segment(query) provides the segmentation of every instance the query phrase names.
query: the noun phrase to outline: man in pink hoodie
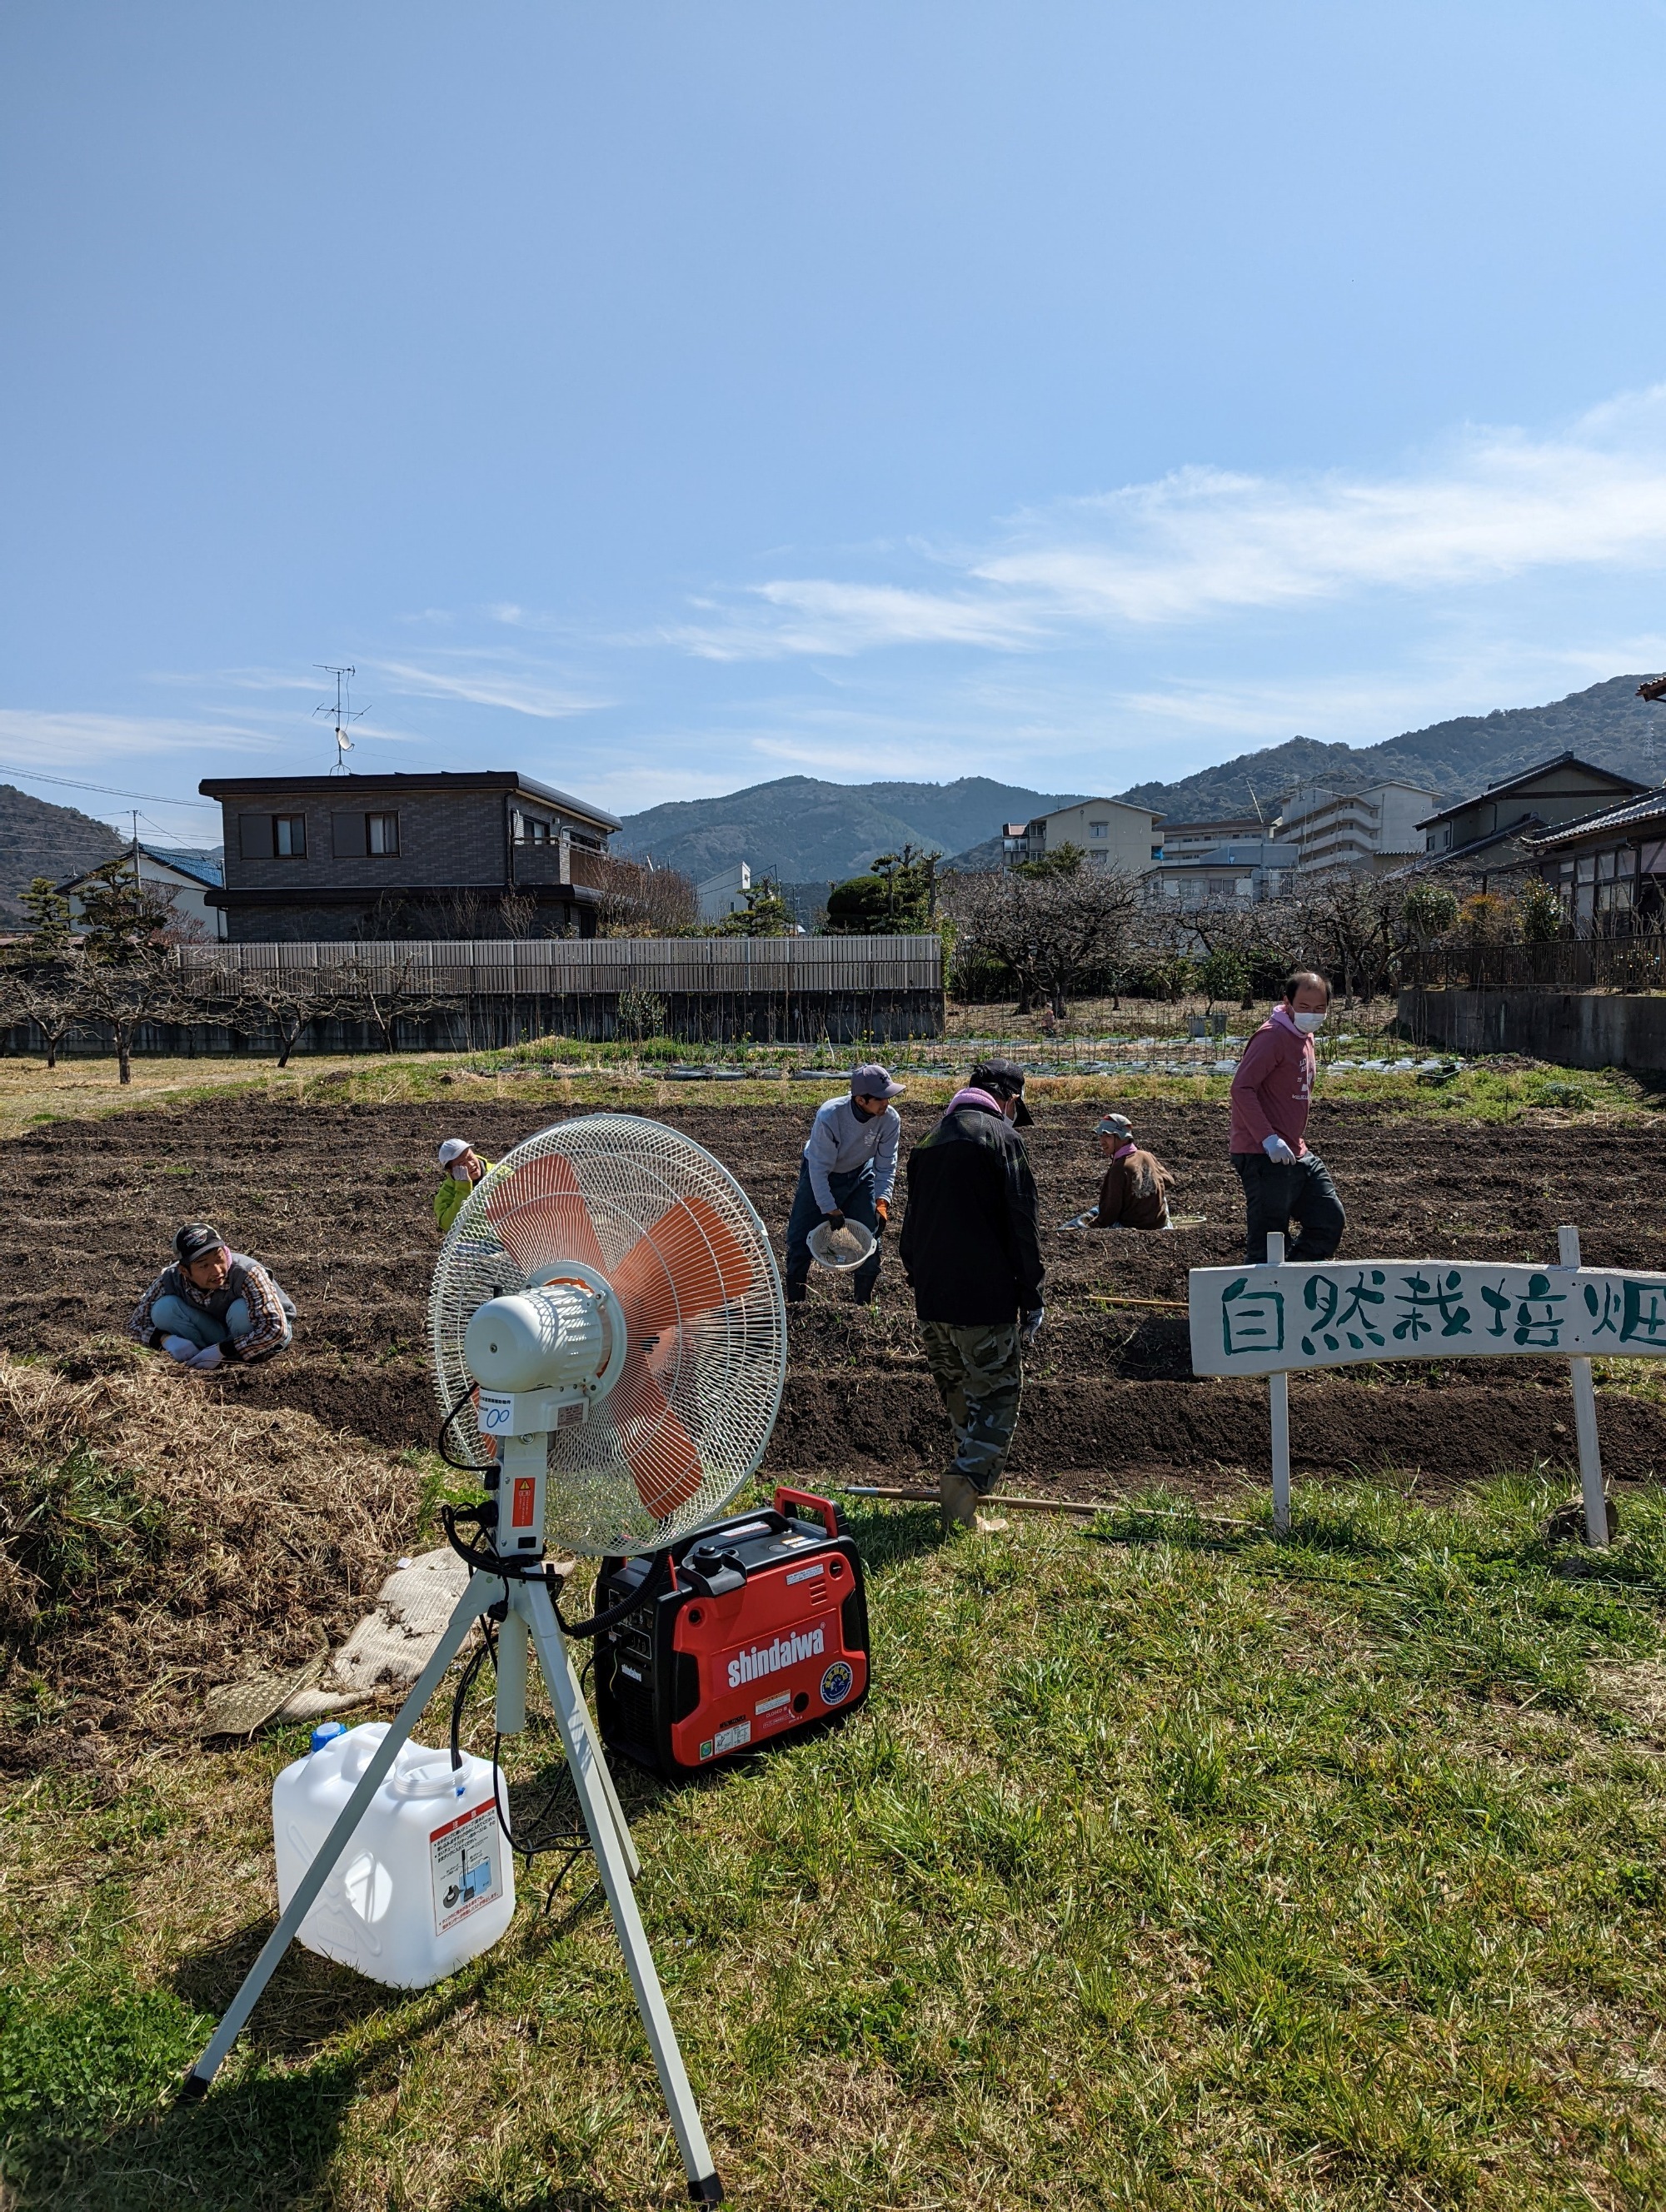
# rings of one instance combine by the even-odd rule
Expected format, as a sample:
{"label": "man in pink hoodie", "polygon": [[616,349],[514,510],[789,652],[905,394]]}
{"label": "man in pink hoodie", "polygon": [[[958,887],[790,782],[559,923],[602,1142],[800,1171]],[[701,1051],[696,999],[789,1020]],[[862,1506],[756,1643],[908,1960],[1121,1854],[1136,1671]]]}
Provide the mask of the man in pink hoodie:
{"label": "man in pink hoodie", "polygon": [[1316,1066],[1313,1034],[1322,1024],[1329,1006],[1330,988],[1322,975],[1301,970],[1288,977],[1281,1002],[1246,1046],[1231,1083],[1230,1149],[1234,1167],[1244,1187],[1248,1209],[1247,1263],[1265,1264],[1268,1232],[1287,1234],[1292,1219],[1300,1224],[1299,1235],[1286,1251],[1287,1260],[1309,1263],[1327,1260],[1337,1250],[1347,1219],[1327,1169],[1304,1141]]}

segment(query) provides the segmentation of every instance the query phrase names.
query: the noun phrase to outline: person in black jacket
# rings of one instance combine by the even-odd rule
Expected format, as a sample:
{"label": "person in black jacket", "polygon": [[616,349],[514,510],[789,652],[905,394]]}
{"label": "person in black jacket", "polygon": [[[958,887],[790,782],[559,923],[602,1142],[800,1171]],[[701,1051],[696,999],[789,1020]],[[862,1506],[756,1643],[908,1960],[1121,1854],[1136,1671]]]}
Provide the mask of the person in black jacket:
{"label": "person in black jacket", "polygon": [[1039,1249],[1037,1189],[1018,1127],[1032,1121],[1023,1099],[1024,1072],[1009,1060],[995,1060],[975,1067],[970,1086],[955,1095],[937,1127],[913,1148],[907,1167],[907,1206],[898,1251],[914,1293],[927,1358],[953,1427],[957,1452],[939,1486],[945,1525],[976,1526],[977,1501],[993,1491],[1005,1467],[1020,1406],[1023,1351],[1034,1342],[1043,1317],[1043,1268]]}

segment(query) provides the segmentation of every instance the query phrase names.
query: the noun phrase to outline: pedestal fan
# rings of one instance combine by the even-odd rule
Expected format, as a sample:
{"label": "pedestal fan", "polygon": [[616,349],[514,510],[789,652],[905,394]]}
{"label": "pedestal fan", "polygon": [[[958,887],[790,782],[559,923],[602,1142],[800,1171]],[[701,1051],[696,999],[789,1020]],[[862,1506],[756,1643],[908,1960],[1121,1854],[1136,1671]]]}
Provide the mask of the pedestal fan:
{"label": "pedestal fan", "polygon": [[640,1867],[562,1632],[544,1558],[550,1541],[598,1559],[664,1553],[711,1520],[758,1468],[779,1408],[787,1355],[780,1279],[763,1225],[736,1181],[701,1146],[669,1127],[633,1116],[604,1114],[574,1118],[523,1142],[474,1188],[448,1234],[432,1278],[429,1328],[443,1432],[465,1448],[489,1496],[465,1516],[474,1533],[458,1540],[474,1571],[447,1629],[183,2089],[202,2097],[294,1935],[477,1618],[499,1616],[496,1729],[506,1736],[524,1729],[529,1641],[543,1673],[696,2203],[723,2198],[630,1885]]}

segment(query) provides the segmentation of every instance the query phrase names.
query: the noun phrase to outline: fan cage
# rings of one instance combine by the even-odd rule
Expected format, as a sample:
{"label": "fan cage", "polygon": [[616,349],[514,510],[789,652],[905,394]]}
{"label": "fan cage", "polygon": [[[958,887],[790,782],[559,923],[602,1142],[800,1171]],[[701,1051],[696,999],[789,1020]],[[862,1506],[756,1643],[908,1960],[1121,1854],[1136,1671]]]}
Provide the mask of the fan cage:
{"label": "fan cage", "polygon": [[549,1435],[545,1537],[581,1556],[628,1555],[660,1550],[716,1516],[759,1467],[779,1412],[786,1372],[786,1318],[779,1273],[765,1226],[737,1181],[708,1151],[678,1131],[638,1116],[605,1113],[576,1117],[524,1140],[477,1185],[458,1215],[436,1263],[429,1300],[429,1330],[436,1397],[462,1456],[485,1463],[462,1344],[470,1317],[487,1298],[526,1290],[563,1258],[584,1259],[544,1224],[538,1264],[526,1269],[507,1248],[491,1216],[531,1164],[559,1153],[569,1165],[610,1277],[642,1236],[681,1200],[708,1208],[746,1260],[745,1288],[721,1303],[677,1318],[659,1337],[648,1364],[699,1457],[699,1487],[672,1512],[657,1516],[641,1498],[625,1448],[631,1437],[615,1396],[602,1399],[583,1425]]}

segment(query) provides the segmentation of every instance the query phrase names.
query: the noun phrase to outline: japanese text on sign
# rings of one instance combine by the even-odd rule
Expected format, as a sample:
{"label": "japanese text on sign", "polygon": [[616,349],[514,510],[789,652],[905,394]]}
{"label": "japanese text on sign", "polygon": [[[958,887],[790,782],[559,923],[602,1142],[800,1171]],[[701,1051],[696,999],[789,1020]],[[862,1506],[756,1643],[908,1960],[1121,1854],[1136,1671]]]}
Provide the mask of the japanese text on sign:
{"label": "japanese text on sign", "polygon": [[1666,1279],[1608,1270],[1444,1261],[1376,1260],[1360,1262],[1192,1270],[1189,1279],[1193,1369],[1200,1375],[1251,1374],[1385,1359],[1542,1354],[1645,1356],[1666,1352]]}

